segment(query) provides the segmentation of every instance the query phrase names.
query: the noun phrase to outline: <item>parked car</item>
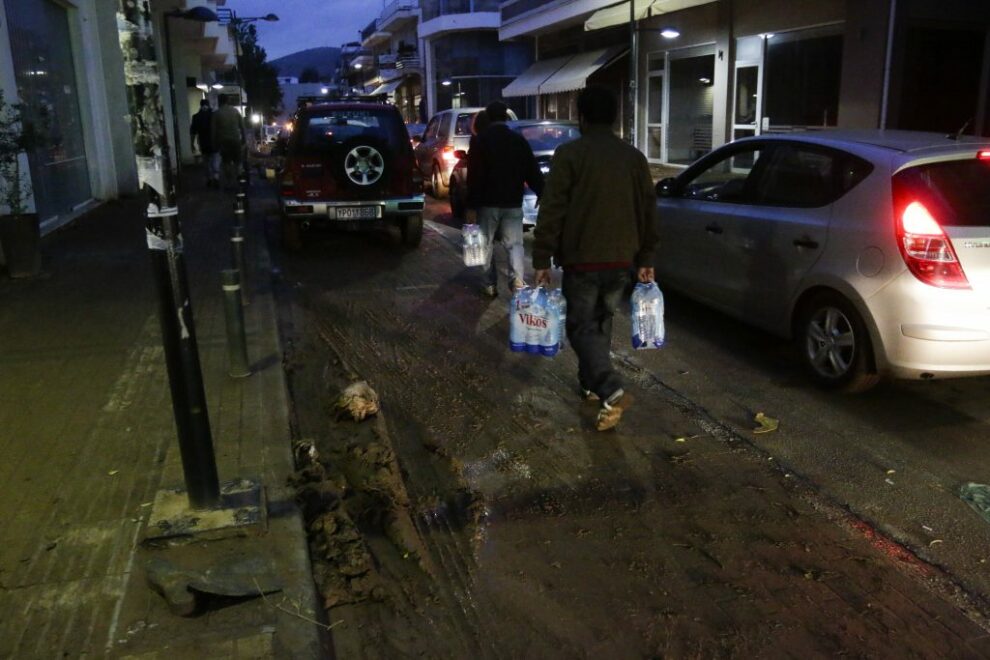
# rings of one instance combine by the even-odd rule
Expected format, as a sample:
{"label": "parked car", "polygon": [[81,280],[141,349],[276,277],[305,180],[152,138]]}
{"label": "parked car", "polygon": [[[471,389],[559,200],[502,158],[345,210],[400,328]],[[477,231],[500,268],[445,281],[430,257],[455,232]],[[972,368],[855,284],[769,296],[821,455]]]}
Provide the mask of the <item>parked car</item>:
{"label": "parked car", "polygon": [[[424,180],[429,180],[432,194],[436,199],[447,197],[450,174],[457,161],[454,152],[458,150],[467,150],[471,134],[471,126],[475,115],[485,108],[477,107],[444,110],[434,115],[429,122],[423,134],[413,137],[417,165]],[[518,119],[510,108],[509,115],[511,120]]]}
{"label": "parked car", "polygon": [[829,131],[748,138],[716,149],[675,178],[662,180],[657,186],[661,237],[656,265],[660,284],[779,335],[792,337],[811,377],[824,386],[852,391],[867,389],[884,376],[922,379],[990,374],[990,140],[900,131]]}
{"label": "parked car", "polygon": [[287,248],[299,248],[304,230],[317,225],[363,230],[393,225],[400,229],[403,244],[417,247],[422,237],[424,199],[421,179],[416,168],[410,140],[400,114],[394,106],[374,103],[327,103],[308,106],[298,111],[293,120],[294,128],[287,141],[279,184],[282,233]]}
{"label": "parked car", "polygon": [[[522,135],[530,145],[544,176],[549,173],[553,154],[558,146],[579,137],[580,133],[577,122],[562,120],[522,120],[509,122],[508,126]],[[464,218],[466,209],[468,164],[466,151],[456,150],[458,160],[451,173],[449,189],[451,212],[457,218]],[[538,212],[536,195],[527,187],[523,199],[524,227],[535,226]]]}

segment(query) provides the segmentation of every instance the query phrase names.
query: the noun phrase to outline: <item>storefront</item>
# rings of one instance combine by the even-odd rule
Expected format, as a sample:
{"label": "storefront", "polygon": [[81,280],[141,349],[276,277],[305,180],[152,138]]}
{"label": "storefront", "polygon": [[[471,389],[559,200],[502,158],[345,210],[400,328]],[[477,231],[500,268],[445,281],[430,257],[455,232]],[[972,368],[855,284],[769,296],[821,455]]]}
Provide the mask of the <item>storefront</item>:
{"label": "storefront", "polygon": [[28,153],[34,203],[42,222],[73,212],[92,199],[92,192],[75,58],[72,49],[73,40],[70,30],[69,9],[51,0],[35,0],[31,2],[14,2],[7,0],[5,10],[18,97],[28,116],[35,118],[45,135],[45,143]]}

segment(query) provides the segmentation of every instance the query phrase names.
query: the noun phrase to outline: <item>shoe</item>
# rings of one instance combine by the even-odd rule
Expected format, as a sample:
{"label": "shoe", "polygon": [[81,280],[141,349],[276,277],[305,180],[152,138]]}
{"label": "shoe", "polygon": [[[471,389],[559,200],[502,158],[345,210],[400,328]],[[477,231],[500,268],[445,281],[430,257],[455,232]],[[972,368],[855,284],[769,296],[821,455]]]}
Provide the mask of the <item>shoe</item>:
{"label": "shoe", "polygon": [[515,279],[510,285],[510,293],[514,293],[518,290],[527,287],[524,281],[520,279]]}
{"label": "shoe", "polygon": [[495,285],[487,285],[482,288],[482,294],[487,297],[492,299],[497,298],[498,294],[497,289]]}
{"label": "shoe", "polygon": [[582,395],[585,401],[595,401],[599,400],[599,396],[597,394],[590,390],[582,388]]}
{"label": "shoe", "polygon": [[596,428],[599,432],[611,429],[617,426],[625,409],[629,407],[631,401],[630,397],[626,396],[623,390],[619,388],[603,402],[598,414],[596,422]]}

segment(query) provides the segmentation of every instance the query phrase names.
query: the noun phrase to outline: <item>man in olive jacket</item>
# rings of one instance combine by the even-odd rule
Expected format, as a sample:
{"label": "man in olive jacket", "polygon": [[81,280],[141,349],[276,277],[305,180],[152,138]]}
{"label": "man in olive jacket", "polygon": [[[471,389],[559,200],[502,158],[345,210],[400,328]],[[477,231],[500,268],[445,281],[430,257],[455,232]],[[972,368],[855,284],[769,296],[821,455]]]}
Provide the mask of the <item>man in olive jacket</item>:
{"label": "man in olive jacket", "polygon": [[577,104],[582,137],[557,148],[541,199],[533,246],[533,262],[536,284],[550,286],[551,257],[563,268],[563,293],[568,305],[566,333],[579,359],[579,381],[585,397],[602,401],[596,428],[604,430],[614,427],[630,402],[610,361],[612,317],[630,280],[631,266],[636,265],[638,281],[646,283],[654,280],[653,258],[657,237],[654,184],[644,154],[617,137],[610,129],[616,117],[616,100],[610,91],[601,87],[588,87],[580,94]]}

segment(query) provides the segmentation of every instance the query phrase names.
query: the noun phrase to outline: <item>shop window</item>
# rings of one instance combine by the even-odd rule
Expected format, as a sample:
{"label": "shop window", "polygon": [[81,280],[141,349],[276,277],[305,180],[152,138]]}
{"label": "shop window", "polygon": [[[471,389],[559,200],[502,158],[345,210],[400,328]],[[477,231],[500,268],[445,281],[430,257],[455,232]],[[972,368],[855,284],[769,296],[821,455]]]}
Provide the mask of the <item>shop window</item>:
{"label": "shop window", "polygon": [[765,71],[766,91],[764,115],[772,127],[828,127],[837,125],[843,42],[840,34],[818,36],[803,38],[800,32],[786,35],[776,35],[768,40]]}

